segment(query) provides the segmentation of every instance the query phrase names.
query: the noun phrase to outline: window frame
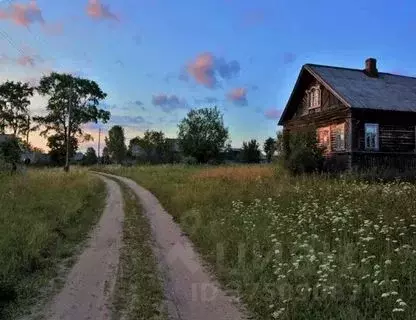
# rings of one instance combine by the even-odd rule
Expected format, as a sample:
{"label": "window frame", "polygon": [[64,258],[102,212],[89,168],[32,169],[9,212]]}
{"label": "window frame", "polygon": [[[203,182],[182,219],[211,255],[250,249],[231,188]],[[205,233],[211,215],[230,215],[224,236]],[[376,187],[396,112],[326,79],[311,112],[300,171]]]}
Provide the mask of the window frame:
{"label": "window frame", "polygon": [[[321,127],[317,128],[317,141],[319,146],[324,147],[325,147],[325,153],[331,152],[332,151],[331,132],[331,126],[324,126],[326,127]],[[328,141],[327,145],[324,145],[320,140],[320,136],[322,131],[327,131],[328,133]]]}
{"label": "window frame", "polygon": [[[345,123],[341,123],[341,124],[336,125],[333,131],[334,131],[334,136],[335,140],[334,142],[335,148],[334,146],[334,151],[344,151],[346,150]],[[338,136],[342,136],[342,145],[340,148],[337,143],[338,139]],[[341,131],[341,135],[340,133]]]}
{"label": "window frame", "polygon": [[[364,146],[365,150],[379,151],[379,124],[377,123],[365,123],[364,126]],[[375,128],[375,145],[374,147],[370,146],[367,145],[367,128]]]}
{"label": "window frame", "polygon": [[313,109],[320,108],[321,106],[322,98],[321,93],[321,89],[319,85],[314,85],[316,86],[312,86],[308,91],[307,89],[308,101],[308,109]]}

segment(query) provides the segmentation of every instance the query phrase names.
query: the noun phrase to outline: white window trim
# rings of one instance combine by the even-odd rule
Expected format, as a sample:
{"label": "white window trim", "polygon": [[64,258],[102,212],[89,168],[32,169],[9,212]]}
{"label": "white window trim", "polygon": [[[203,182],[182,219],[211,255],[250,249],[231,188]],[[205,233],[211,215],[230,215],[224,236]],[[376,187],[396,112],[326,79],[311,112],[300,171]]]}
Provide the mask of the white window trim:
{"label": "white window trim", "polygon": [[[379,149],[379,124],[377,123],[365,123],[364,126],[364,144],[365,150],[369,150],[378,151]],[[372,126],[376,127],[376,135],[375,144],[375,148],[371,148],[367,146],[367,141],[366,137],[367,127],[374,127]]]}
{"label": "white window trim", "polygon": [[[322,101],[320,85],[316,85],[314,86],[313,86],[308,90],[306,92],[308,96],[308,109],[315,109],[321,107],[321,99]],[[315,96],[315,92],[318,92],[318,99],[316,103],[314,98]],[[313,105],[311,104],[314,102],[315,102]]]}
{"label": "white window trim", "polygon": [[[346,144],[345,127],[345,123],[340,124],[336,125],[335,130],[335,146],[334,150],[337,151],[345,151],[346,149]],[[343,137],[343,146],[342,144],[341,148],[338,148],[336,139],[337,139],[336,135],[337,135],[339,129],[341,129]]]}

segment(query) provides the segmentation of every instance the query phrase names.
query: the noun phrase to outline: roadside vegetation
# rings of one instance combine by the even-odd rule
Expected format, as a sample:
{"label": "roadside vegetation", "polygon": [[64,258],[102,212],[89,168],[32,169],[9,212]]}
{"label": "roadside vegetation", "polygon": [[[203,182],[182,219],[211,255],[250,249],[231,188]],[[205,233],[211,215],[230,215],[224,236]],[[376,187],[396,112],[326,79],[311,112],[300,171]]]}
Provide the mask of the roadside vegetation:
{"label": "roadside vegetation", "polygon": [[132,178],[153,192],[190,237],[206,260],[210,262],[219,278],[227,288],[237,290],[256,319],[416,319],[416,197],[416,185],[404,182],[372,183],[348,179],[330,179],[320,175],[292,176],[270,164],[248,166],[195,167],[177,166],[107,167],[102,170]]}
{"label": "roadside vegetation", "polygon": [[113,318],[127,320],[139,319],[148,320],[160,320],[167,319],[167,315],[163,305],[163,287],[158,270],[157,262],[152,251],[152,240],[151,229],[149,224],[141,209],[138,199],[131,189],[120,183],[123,191],[125,217],[123,225],[123,245],[120,256],[120,262],[113,302]]}
{"label": "roadside vegetation", "polygon": [[67,174],[57,170],[30,170],[25,173],[16,175],[0,174],[0,319],[14,319],[24,311],[28,310],[31,305],[38,304],[46,293],[45,288],[52,287],[50,281],[58,275],[62,262],[72,265],[74,254],[102,213],[105,199],[105,186],[99,179],[80,170],[75,170]]}

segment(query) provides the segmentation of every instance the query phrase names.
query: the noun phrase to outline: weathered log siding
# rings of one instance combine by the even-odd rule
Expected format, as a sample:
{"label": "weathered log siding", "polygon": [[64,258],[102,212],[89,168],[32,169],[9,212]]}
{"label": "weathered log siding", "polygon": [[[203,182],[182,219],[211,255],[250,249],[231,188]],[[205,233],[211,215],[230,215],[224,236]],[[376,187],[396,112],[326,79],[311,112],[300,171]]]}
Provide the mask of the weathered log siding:
{"label": "weathered log siding", "polygon": [[416,115],[402,112],[390,112],[382,111],[374,112],[374,110],[368,111],[357,111],[353,110],[353,136],[352,151],[365,151],[365,123],[375,123],[379,124],[379,152],[412,152],[416,150],[415,127],[416,129]]}

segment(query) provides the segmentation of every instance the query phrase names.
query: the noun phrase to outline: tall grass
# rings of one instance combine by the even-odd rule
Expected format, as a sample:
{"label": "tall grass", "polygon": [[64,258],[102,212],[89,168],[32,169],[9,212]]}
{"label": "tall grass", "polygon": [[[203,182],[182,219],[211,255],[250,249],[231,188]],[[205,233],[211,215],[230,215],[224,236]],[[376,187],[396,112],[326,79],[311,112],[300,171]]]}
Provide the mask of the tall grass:
{"label": "tall grass", "polygon": [[60,170],[33,170],[20,175],[11,176],[5,175],[0,176],[0,318],[13,319],[32,303],[38,302],[40,290],[49,284],[50,279],[57,275],[59,262],[73,254],[76,247],[86,236],[90,228],[97,220],[103,208],[105,192],[103,183],[85,171],[73,171],[66,175]]}
{"label": "tall grass", "polygon": [[181,224],[207,260],[212,264],[218,276],[227,287],[238,290],[255,319],[416,319],[416,189],[414,184],[400,182],[388,183],[369,183],[351,180],[338,180],[315,176],[293,178],[272,167],[260,166],[204,168],[165,166],[161,167],[107,168],[108,171],[132,178],[155,193],[167,209]]}

